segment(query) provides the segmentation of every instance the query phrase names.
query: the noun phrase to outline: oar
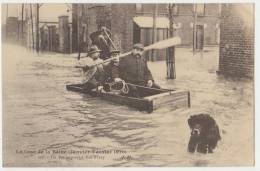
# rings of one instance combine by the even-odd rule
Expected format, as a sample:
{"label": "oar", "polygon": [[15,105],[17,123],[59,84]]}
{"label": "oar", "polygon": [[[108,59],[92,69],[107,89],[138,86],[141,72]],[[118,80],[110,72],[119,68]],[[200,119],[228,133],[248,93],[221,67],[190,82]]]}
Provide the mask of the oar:
{"label": "oar", "polygon": [[[145,51],[153,49],[162,49],[177,45],[181,43],[181,39],[179,37],[175,37],[173,38],[172,38],[160,41],[148,46],[144,47],[144,51]],[[130,54],[131,54],[131,50],[130,52],[127,52],[114,57],[109,58],[105,60],[99,62],[89,67],[91,68],[101,64],[109,62],[115,59],[124,57]]]}
{"label": "oar", "polygon": [[[181,41],[180,37],[175,37],[171,38],[157,42],[148,46],[144,47],[144,51],[147,51],[153,49],[162,49],[170,47],[177,45],[181,43]],[[85,73],[86,76],[88,75],[92,75],[92,77],[86,77],[85,77],[84,81],[85,83],[89,81],[93,76],[93,74],[88,74],[88,72],[92,73],[97,69],[92,69],[99,65],[106,63],[118,58],[122,58],[130,54],[131,54],[131,50],[130,52],[125,52],[127,53],[120,54],[117,56],[109,58],[105,60],[99,62],[93,65],[89,66],[90,69]]]}
{"label": "oar", "polygon": [[155,43],[145,47],[144,48],[145,51],[153,49],[163,49],[177,45],[181,43],[181,41],[180,37],[175,37],[167,39],[166,39]]}

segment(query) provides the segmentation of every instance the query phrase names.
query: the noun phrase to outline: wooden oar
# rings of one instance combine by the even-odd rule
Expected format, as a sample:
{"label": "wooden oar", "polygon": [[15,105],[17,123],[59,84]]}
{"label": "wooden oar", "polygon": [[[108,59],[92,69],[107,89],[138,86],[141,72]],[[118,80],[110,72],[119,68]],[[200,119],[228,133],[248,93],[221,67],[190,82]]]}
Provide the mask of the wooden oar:
{"label": "wooden oar", "polygon": [[[173,38],[172,38],[160,41],[148,46],[144,47],[144,51],[145,51],[153,49],[162,49],[177,45],[181,43],[181,39],[179,37],[175,37]],[[124,57],[130,54],[131,54],[131,50],[130,52],[125,52],[127,53],[120,54],[117,56],[109,58],[105,60],[99,62],[91,66],[89,66],[91,67],[89,68],[94,67],[101,64],[109,62],[115,59]]]}
{"label": "wooden oar", "polygon": [[[170,47],[177,45],[181,43],[181,39],[178,37],[175,37],[171,38],[157,42],[148,46],[144,47],[144,51],[150,50],[153,49],[162,49]],[[92,68],[94,68],[99,65],[109,62],[115,59],[122,58],[130,54],[131,54],[131,50],[130,52],[125,52],[127,53],[120,54],[117,56],[109,58],[105,60],[99,62],[93,65],[89,66],[90,69],[85,73],[86,76],[89,75],[94,75],[86,73],[88,72],[94,73],[94,70],[96,71],[97,70]],[[84,81],[85,83],[89,81],[93,76],[92,77],[85,77]]]}

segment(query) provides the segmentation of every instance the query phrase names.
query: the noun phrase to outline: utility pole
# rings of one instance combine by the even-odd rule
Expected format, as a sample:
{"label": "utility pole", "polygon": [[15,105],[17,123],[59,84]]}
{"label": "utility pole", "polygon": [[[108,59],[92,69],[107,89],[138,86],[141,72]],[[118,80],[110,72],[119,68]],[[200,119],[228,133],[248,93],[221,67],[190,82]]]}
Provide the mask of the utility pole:
{"label": "utility pole", "polygon": [[23,21],[24,15],[24,4],[22,4],[22,12],[21,25],[21,42],[23,45],[24,35],[24,29],[23,31],[24,27],[24,19]]}
{"label": "utility pole", "polygon": [[[166,59],[167,69],[167,79],[174,79],[176,78],[175,61],[175,48],[174,46],[167,48],[168,54]],[[167,37],[174,37],[174,30],[173,26],[174,22],[174,12],[175,4],[169,4],[168,7],[169,26],[169,36]]]}
{"label": "utility pole", "polygon": [[[156,6],[154,6],[153,21],[153,40],[152,44],[153,43],[157,42],[157,22],[158,8],[158,4],[153,4]],[[156,49],[152,50],[151,61],[154,61],[156,58],[156,50],[154,50]]]}
{"label": "utility pole", "polygon": [[85,30],[86,28],[85,35],[87,35],[83,37],[86,39],[84,39],[86,43],[85,51],[86,50],[87,52],[87,48],[88,49],[90,44],[88,36],[89,36],[89,11],[87,3],[85,6],[85,15],[84,19],[85,19],[86,26]]}
{"label": "utility pole", "polygon": [[32,8],[32,4],[30,4],[30,12],[31,24],[32,38],[32,48],[34,51],[34,38],[33,25],[33,17]]}
{"label": "utility pole", "polygon": [[38,54],[39,50],[39,5],[37,2],[36,7],[36,51]]}
{"label": "utility pole", "polygon": [[[81,4],[81,10],[79,10],[80,8],[80,6],[78,6],[78,18],[77,17],[78,25],[78,58],[76,59],[80,60],[80,58],[82,47],[82,41],[84,41],[84,34],[85,28],[83,25],[81,28],[81,36],[80,33],[80,29],[79,31],[80,25],[82,25],[85,8],[84,10],[84,4]],[[81,11],[81,15],[79,12],[79,11]]]}
{"label": "utility pole", "polygon": [[8,37],[7,33],[8,35],[8,26],[7,22],[8,18],[8,4],[6,4],[6,32],[5,30],[6,34],[5,32],[6,36],[6,40],[7,42]]}
{"label": "utility pole", "polygon": [[78,58],[76,59],[80,60],[80,49],[81,51],[80,46],[80,4],[77,4],[77,42],[78,48],[77,46],[78,52]]}
{"label": "utility pole", "polygon": [[194,13],[194,17],[193,32],[193,55],[195,55],[196,49],[196,42],[197,44],[196,40],[197,42],[196,34],[197,20],[197,6],[195,3],[193,7],[194,11],[193,9]]}

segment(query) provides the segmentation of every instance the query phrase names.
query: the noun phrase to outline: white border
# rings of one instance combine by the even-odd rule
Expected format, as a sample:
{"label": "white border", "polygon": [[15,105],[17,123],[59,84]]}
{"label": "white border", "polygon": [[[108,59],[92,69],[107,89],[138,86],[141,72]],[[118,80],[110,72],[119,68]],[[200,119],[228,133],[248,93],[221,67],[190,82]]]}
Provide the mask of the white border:
{"label": "white border", "polygon": [[34,3],[38,2],[43,3],[250,3],[257,2],[257,0],[1,0],[1,3]]}

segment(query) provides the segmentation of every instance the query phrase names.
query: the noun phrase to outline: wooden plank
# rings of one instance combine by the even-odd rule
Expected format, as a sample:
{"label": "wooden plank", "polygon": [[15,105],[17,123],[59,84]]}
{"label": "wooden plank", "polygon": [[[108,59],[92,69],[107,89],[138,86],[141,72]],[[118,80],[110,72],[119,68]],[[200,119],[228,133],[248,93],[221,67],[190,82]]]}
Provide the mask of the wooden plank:
{"label": "wooden plank", "polygon": [[153,100],[159,98],[161,98],[168,95],[173,95],[177,96],[181,94],[185,94],[188,92],[181,90],[177,90],[179,91],[170,91],[163,93],[158,94],[146,97],[144,97],[144,99]]}
{"label": "wooden plank", "polygon": [[173,105],[176,103],[177,103],[178,100],[185,100],[187,105],[188,106],[189,106],[188,97],[188,92],[181,92],[181,94],[179,93],[178,95],[176,94],[164,96],[165,97],[153,99],[153,109],[160,108],[158,107],[164,106],[169,103]]}
{"label": "wooden plank", "polygon": [[170,110],[175,110],[181,108],[187,108],[188,107],[187,100],[183,99],[182,99],[175,101],[175,103],[170,103],[164,104],[164,107],[166,107]]}
{"label": "wooden plank", "polygon": [[153,110],[155,110],[159,108],[166,107],[172,108],[175,107],[173,108],[177,107],[180,108],[189,107],[188,104],[187,98],[183,97],[179,97],[181,98],[176,99],[173,101],[171,100],[164,103],[157,103],[156,105],[156,101],[154,105],[153,103]]}
{"label": "wooden plank", "polygon": [[108,94],[105,93],[101,95],[101,98],[106,99],[106,100],[118,103],[118,104],[127,105],[131,107],[135,108],[141,111],[148,111],[146,112],[151,113],[153,110],[153,106],[152,101],[147,100],[145,99],[141,99],[130,97],[123,96],[119,95],[116,95]]}

